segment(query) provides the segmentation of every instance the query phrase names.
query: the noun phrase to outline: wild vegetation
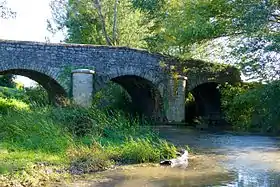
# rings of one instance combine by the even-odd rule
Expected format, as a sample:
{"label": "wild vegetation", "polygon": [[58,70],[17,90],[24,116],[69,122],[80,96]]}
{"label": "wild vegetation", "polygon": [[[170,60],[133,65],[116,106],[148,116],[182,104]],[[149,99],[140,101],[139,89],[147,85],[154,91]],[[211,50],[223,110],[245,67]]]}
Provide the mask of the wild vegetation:
{"label": "wild vegetation", "polygon": [[[71,1],[60,0],[52,2],[53,20],[49,21],[49,27],[51,31],[66,30],[66,42],[90,43],[100,45],[122,45],[132,47],[140,47],[152,51],[170,55],[185,59],[199,59],[214,62],[225,62],[235,65],[247,78],[268,84],[252,88],[248,84],[232,86],[226,85],[221,87],[223,108],[226,120],[233,125],[235,130],[248,131],[277,132],[277,114],[276,110],[278,101],[274,97],[278,92],[279,68],[277,64],[279,60],[279,31],[280,25],[279,20],[280,16],[279,12],[280,6],[279,1],[266,1],[256,0],[234,1],[221,0],[213,1],[186,1],[174,0],[170,1],[162,0],[141,1],[143,0],[121,1],[112,0],[106,1],[93,0]],[[193,61],[196,68],[189,68],[189,60],[174,65],[176,71],[191,77],[194,71],[200,71],[205,68],[209,71],[222,72],[218,65],[208,66],[207,62],[201,64],[199,60]],[[233,78],[235,80],[238,74],[234,73]],[[123,17],[125,11],[129,16]],[[130,25],[129,29],[125,25]],[[220,76],[230,76],[225,74]]]}
{"label": "wild vegetation", "polygon": [[[155,0],[144,1],[140,0],[78,0],[53,0],[51,4],[53,19],[48,21],[50,31],[54,33],[60,30],[66,31],[65,43],[86,43],[100,45],[125,46],[145,49],[186,59],[201,59],[191,61],[186,60],[176,65],[176,69],[191,76],[192,71],[200,71],[204,69],[211,72],[216,72],[229,67],[204,63],[199,60],[214,61],[226,61],[235,65],[249,78],[255,78],[266,83],[244,83],[237,85],[221,85],[222,105],[226,120],[232,124],[235,130],[279,133],[279,84],[279,68],[275,62],[279,62],[279,36],[280,4],[278,0],[263,1],[259,0],[232,1],[222,0],[209,1]],[[89,109],[84,109],[70,104],[63,107],[55,107],[48,105],[47,94],[39,87],[32,89],[24,89],[20,86],[15,87],[12,74],[0,77],[0,92],[0,180],[7,184],[14,185],[19,182],[23,185],[31,185],[36,186],[48,179],[60,179],[56,174],[82,173],[102,170],[119,164],[132,163],[157,162],[163,158],[173,157],[175,153],[175,147],[160,138],[151,128],[148,123],[137,118],[128,116],[130,97],[115,84],[109,84],[109,91],[102,91],[95,96],[93,106]],[[4,0],[0,5],[0,18],[7,18],[16,14],[7,7]],[[194,68],[189,71],[190,61]],[[187,102],[193,102],[190,97]]]}
{"label": "wild vegetation", "polygon": [[225,85],[220,88],[222,95],[222,107],[225,114],[226,119],[233,125],[234,130],[241,131],[249,131],[267,133],[275,134],[276,135],[280,133],[279,114],[279,107],[280,103],[279,100],[280,86],[278,81],[275,81],[268,84],[254,83],[244,83],[234,86],[229,85]]}
{"label": "wild vegetation", "polygon": [[[93,107],[89,109],[80,108],[73,105],[62,107],[53,107],[40,102],[41,98],[45,97],[44,92],[36,90],[36,97],[28,92],[24,93],[25,98],[20,94],[11,96],[12,89],[9,93],[6,89],[0,98],[0,117],[1,121],[0,128],[0,153],[1,151],[0,167],[1,181],[16,183],[19,182],[23,185],[29,185],[36,186],[41,182],[51,177],[57,177],[57,175],[50,176],[43,172],[38,176],[38,171],[42,164],[51,167],[49,170],[55,173],[74,174],[78,174],[99,171],[118,165],[122,164],[159,162],[161,159],[174,157],[176,150],[175,146],[161,139],[151,128],[148,123],[141,122],[136,118],[129,118],[120,111],[102,110]],[[42,93],[41,97],[38,97],[38,93]]]}

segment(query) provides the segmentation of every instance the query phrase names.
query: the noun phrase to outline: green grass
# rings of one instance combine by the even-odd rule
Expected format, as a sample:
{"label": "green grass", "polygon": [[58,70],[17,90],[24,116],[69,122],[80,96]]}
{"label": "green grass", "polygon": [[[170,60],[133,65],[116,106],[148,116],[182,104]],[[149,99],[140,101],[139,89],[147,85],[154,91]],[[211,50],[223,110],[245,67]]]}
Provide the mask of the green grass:
{"label": "green grass", "polygon": [[95,108],[87,109],[80,108],[76,106],[70,106],[62,108],[57,108],[48,106],[44,107],[28,108],[29,105],[17,100],[6,99],[0,98],[0,107],[2,114],[0,118],[0,180],[7,181],[22,181],[31,186],[37,186],[40,181],[49,180],[49,176],[45,175],[43,170],[37,169],[42,162],[53,167],[57,167],[64,171],[79,171],[86,173],[105,170],[115,164],[145,163],[150,162],[159,162],[161,159],[175,157],[176,148],[172,145],[163,140],[149,128],[148,123],[141,122],[137,119],[132,119],[120,112],[107,112],[101,111]]}
{"label": "green grass", "polygon": [[19,111],[25,111],[30,110],[30,109],[29,105],[21,101],[19,101],[15,99],[9,99],[0,97],[0,116],[3,115],[7,114],[8,112]]}
{"label": "green grass", "polygon": [[0,152],[0,174],[5,174],[20,170],[25,168],[33,164],[38,162],[38,163],[43,161],[52,164],[65,164],[65,160],[62,155],[56,154],[50,154],[44,153],[37,151],[9,150],[1,147]]}

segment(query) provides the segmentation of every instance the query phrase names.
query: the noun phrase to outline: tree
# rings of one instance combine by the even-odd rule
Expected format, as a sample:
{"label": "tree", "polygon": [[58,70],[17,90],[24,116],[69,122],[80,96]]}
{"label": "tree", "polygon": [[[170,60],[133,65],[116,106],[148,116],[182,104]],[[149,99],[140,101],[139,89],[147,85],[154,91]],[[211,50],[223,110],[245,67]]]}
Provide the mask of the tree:
{"label": "tree", "polygon": [[120,1],[116,0],[105,0],[101,2],[100,0],[82,0],[78,1],[70,0],[69,1],[63,0],[52,1],[51,6],[52,10],[53,20],[49,20],[49,30],[55,32],[66,28],[67,32],[66,42],[75,43],[87,43],[105,45],[116,45],[145,48],[146,43],[143,39],[148,35],[148,30],[146,26],[141,24],[141,20],[143,15],[140,11],[133,9],[131,2],[127,0]]}
{"label": "tree", "polygon": [[[150,18],[154,24],[150,28],[153,34],[148,40],[149,49],[178,56],[193,57],[196,52],[204,53],[210,47],[213,53],[220,55],[217,51],[213,50],[213,45],[221,38],[227,39],[221,41],[228,42],[226,46],[231,49],[231,53],[223,55],[232,61],[234,60],[244,73],[252,78],[268,79],[275,78],[279,78],[279,69],[275,69],[275,62],[279,62],[280,20],[280,2],[277,0],[238,0],[234,1],[222,0],[209,1],[201,0],[194,1],[164,0],[151,0],[145,1],[137,0],[133,0],[134,7],[149,14]],[[271,76],[272,73],[278,76]]]}
{"label": "tree", "polygon": [[[209,1],[203,0],[190,1],[172,0],[125,0],[121,1],[113,0],[83,0],[77,1],[71,0],[67,1],[59,0],[64,2],[63,6],[52,5],[54,18],[59,28],[67,28],[68,34],[66,42],[102,44],[111,45],[121,45],[145,48],[151,51],[159,52],[182,57],[202,57],[207,60],[213,61],[213,54],[221,58],[222,61],[231,61],[238,65],[245,75],[249,76],[250,78],[271,79],[279,78],[280,67],[275,68],[275,62],[279,62],[280,20],[280,2],[276,0],[234,0],[236,1],[222,0]],[[228,53],[223,50],[217,51],[216,46],[221,47],[221,44],[230,49]],[[211,48],[211,52],[207,55],[208,48]],[[64,12],[60,12],[63,8]]]}

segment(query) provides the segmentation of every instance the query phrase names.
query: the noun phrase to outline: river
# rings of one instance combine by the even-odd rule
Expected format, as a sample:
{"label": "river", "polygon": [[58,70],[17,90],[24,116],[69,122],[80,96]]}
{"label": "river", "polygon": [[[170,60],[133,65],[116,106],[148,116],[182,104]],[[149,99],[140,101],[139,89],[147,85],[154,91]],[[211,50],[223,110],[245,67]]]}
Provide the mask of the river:
{"label": "river", "polygon": [[182,128],[171,126],[166,126],[162,127],[156,127],[155,130],[159,133],[161,137],[179,146],[188,144],[195,152],[195,154],[190,154],[189,165],[188,169],[183,170],[168,168],[163,168],[156,165],[138,166],[128,166],[95,174],[87,177],[84,181],[79,181],[68,186],[78,186],[82,187],[86,186],[99,187],[165,187],[211,186],[238,187],[275,187],[280,186],[280,139],[274,137],[250,135],[235,135],[228,133],[217,133],[194,130],[187,128]]}

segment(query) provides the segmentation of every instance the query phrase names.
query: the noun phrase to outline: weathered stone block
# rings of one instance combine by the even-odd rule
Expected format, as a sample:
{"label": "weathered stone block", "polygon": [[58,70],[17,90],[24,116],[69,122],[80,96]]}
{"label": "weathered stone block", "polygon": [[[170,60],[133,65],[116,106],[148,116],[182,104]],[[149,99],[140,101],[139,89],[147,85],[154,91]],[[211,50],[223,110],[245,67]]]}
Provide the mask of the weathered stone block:
{"label": "weathered stone block", "polygon": [[86,107],[90,107],[92,103],[93,85],[93,74],[96,73],[92,70],[84,69],[76,69],[71,72],[72,74],[72,89],[73,99],[75,103],[81,106]]}

